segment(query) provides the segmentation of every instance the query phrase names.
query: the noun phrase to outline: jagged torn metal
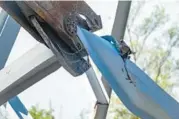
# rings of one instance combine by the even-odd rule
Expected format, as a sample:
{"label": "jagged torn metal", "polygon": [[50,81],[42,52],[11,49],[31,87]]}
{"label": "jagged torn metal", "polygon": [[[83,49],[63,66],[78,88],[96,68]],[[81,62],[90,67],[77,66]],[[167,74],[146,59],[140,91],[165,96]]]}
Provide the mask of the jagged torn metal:
{"label": "jagged torn metal", "polygon": [[[92,59],[112,88],[121,100],[126,107],[133,113],[143,119],[179,119],[179,105],[177,101],[175,100],[163,90],[148,76],[133,63],[129,60],[124,61],[113,46],[107,41],[106,40],[91,33],[86,30],[79,27],[78,28],[78,36],[82,42],[86,49]],[[130,77],[133,81],[133,83],[130,83],[130,81],[127,76],[127,72],[128,72]],[[126,66],[127,71],[126,73],[125,67]]]}

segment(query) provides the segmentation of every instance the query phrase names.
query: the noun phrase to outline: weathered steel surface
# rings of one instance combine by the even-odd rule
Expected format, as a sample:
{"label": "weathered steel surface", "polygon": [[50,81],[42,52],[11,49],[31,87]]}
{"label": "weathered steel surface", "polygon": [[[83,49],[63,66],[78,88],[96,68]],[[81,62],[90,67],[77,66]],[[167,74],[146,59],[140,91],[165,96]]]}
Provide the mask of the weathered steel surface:
{"label": "weathered steel surface", "polygon": [[96,15],[94,11],[83,1],[25,1],[25,5],[26,3],[37,15],[39,19],[40,17],[39,21],[41,21],[43,20],[49,24],[66,43],[67,41],[67,44],[74,45],[74,46],[76,49],[80,49],[82,46],[76,35],[77,29],[77,25],[78,25],[90,31],[94,31],[98,30],[102,28],[100,16]]}
{"label": "weathered steel surface", "polygon": [[57,33],[59,37],[72,47],[75,47],[73,42],[77,42],[76,33],[76,25],[78,25],[86,29],[91,31],[95,31],[101,29],[102,27],[101,18],[83,1],[0,1],[0,6],[7,11],[7,13],[11,15],[15,20],[40,42],[43,42],[42,38],[39,35],[28,19],[31,15],[35,15],[40,21],[44,21],[50,25],[56,33]]}
{"label": "weathered steel surface", "polygon": [[85,16],[88,21],[89,30],[95,31],[101,29],[102,25],[101,24],[101,20],[99,16],[95,14],[95,12],[83,1],[25,1],[26,4],[31,8],[43,19],[53,27],[56,31],[60,31],[65,29],[64,22],[68,22],[66,21],[65,20],[69,18],[70,15],[72,18],[73,19],[69,19],[73,22],[79,22],[76,20],[80,20],[77,18],[79,14]]}

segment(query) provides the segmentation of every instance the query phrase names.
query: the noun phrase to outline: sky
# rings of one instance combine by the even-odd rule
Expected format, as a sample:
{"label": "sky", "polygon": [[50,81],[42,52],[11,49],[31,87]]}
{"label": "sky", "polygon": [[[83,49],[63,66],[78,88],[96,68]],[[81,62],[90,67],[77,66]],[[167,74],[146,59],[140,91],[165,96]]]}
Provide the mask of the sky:
{"label": "sky", "polygon": [[[81,112],[88,113],[88,116],[93,115],[94,105],[96,100],[85,74],[81,76],[77,77],[73,77],[61,67],[60,69],[51,74],[32,86],[24,91],[18,95],[22,101],[28,109],[33,105],[39,105],[40,108],[48,109],[50,105],[54,110],[54,114],[57,119],[80,119],[79,116]],[[95,12],[101,16],[103,24],[103,29],[97,32],[98,35],[103,35],[110,34],[114,20],[115,15],[115,11],[117,7],[117,1],[104,1],[106,2],[98,1],[87,1],[87,2]],[[36,44],[40,44],[31,36],[22,28],[21,28],[17,38],[7,62],[6,66],[10,64],[36,45]],[[141,11],[141,16],[145,16],[150,9],[154,5],[159,4],[163,5],[166,9],[167,13],[171,15],[173,20],[177,20],[179,13],[176,9],[178,8],[179,2],[172,2],[166,1],[162,2],[158,1],[153,1],[148,3],[145,7],[145,11]],[[91,116],[87,118],[92,118]]]}

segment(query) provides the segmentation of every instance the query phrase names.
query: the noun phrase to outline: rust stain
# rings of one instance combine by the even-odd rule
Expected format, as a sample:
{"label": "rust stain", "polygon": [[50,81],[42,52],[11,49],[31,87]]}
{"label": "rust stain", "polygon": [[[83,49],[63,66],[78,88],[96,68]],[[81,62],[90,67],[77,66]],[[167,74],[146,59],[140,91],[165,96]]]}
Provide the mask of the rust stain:
{"label": "rust stain", "polygon": [[44,19],[45,21],[45,17],[46,18],[44,13],[41,9],[37,9],[37,11],[36,11],[38,15]]}

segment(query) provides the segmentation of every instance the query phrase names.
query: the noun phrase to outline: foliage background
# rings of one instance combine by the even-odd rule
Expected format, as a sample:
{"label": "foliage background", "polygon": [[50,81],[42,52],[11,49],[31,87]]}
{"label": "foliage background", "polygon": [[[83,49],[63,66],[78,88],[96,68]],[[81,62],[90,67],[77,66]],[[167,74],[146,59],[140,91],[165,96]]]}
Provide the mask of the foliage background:
{"label": "foliage background", "polygon": [[[175,73],[179,72],[178,71],[179,65],[179,61],[175,54],[175,50],[177,50],[179,46],[179,27],[176,23],[171,20],[174,20],[170,18],[170,14],[166,13],[165,8],[160,4],[155,5],[148,10],[145,7],[148,2],[138,2],[134,1],[136,2],[132,2],[131,8],[127,25],[124,39],[135,53],[132,57],[132,60],[144,71],[159,85],[172,96],[175,98],[175,95],[172,90],[175,86],[176,78]],[[140,119],[134,115],[129,111],[126,108],[113,92],[108,116],[109,119]],[[143,13],[146,12],[146,14]]]}

